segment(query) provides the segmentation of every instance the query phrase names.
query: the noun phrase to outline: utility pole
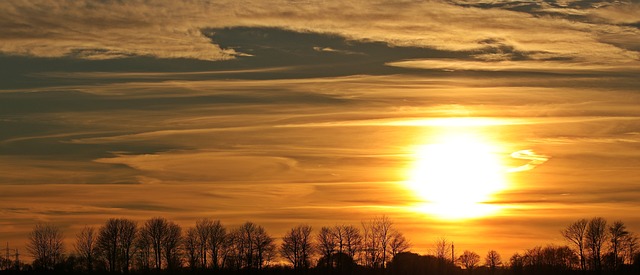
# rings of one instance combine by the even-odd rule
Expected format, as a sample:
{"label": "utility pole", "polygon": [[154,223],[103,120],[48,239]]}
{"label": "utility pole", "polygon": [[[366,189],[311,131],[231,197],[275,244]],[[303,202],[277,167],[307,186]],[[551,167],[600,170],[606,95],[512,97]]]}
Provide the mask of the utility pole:
{"label": "utility pole", "polygon": [[451,254],[452,264],[456,265],[455,264],[455,255],[454,244],[452,241],[451,246],[452,256]]}

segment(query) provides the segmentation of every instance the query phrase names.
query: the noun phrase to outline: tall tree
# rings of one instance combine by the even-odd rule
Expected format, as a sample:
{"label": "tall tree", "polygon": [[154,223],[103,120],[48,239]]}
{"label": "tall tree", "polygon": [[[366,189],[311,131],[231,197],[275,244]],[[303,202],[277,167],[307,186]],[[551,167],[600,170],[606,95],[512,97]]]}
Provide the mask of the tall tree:
{"label": "tall tree", "polygon": [[386,265],[388,254],[388,246],[392,236],[392,232],[394,231],[393,227],[393,223],[387,216],[383,215],[383,216],[373,219],[375,224],[374,228],[379,236],[380,246],[382,250],[382,268],[386,267]]}
{"label": "tall tree", "polygon": [[135,242],[138,230],[136,222],[132,220],[126,219],[120,219],[120,238],[119,243],[120,249],[122,256],[122,268],[124,273],[129,273],[134,251],[134,242]]}
{"label": "tall tree", "polygon": [[153,257],[152,241],[149,235],[144,233],[144,228],[139,230],[136,240],[134,244],[136,251],[136,258],[138,269],[145,271],[149,271],[155,261],[155,257]]}
{"label": "tall tree", "polygon": [[389,243],[389,248],[391,253],[391,257],[394,257],[399,253],[405,252],[412,246],[402,233],[396,230],[395,230],[391,233],[391,237]]}
{"label": "tall tree", "polygon": [[465,250],[461,256],[459,258],[460,263],[468,270],[472,270],[480,261],[480,257],[477,253],[467,250]]}
{"label": "tall tree", "polygon": [[130,268],[135,240],[137,232],[137,225],[134,221],[126,219],[116,219],[112,218],[107,221],[99,230],[97,242],[97,246],[107,261],[109,270],[111,272],[123,272],[128,273]]}
{"label": "tall tree", "polygon": [[624,223],[621,221],[615,221],[608,229],[608,234],[610,238],[610,243],[611,251],[613,255],[613,268],[616,269],[618,268],[618,261],[621,248],[622,244],[624,240],[629,234]]}
{"label": "tall tree", "polygon": [[308,269],[310,265],[310,258],[312,255],[312,248],[313,246],[311,236],[312,228],[308,225],[298,225],[285,234],[283,237],[282,243],[279,251],[282,257],[286,259],[293,265],[294,269]]}
{"label": "tall tree", "polygon": [[213,269],[219,269],[220,256],[224,247],[226,241],[227,235],[227,230],[222,224],[220,220],[214,220],[210,225],[209,235],[207,242],[209,247],[211,251],[211,260],[213,264]]}
{"label": "tall tree", "polygon": [[606,219],[599,217],[595,217],[589,221],[586,232],[586,245],[590,253],[593,268],[596,272],[600,272],[602,268],[602,260],[601,253],[603,244],[606,237],[607,230],[606,229]]}
{"label": "tall tree", "polygon": [[196,221],[196,231],[197,233],[200,252],[201,266],[205,268],[208,266],[207,257],[208,249],[209,249],[208,245],[213,223],[210,219],[201,219]]}
{"label": "tall tree", "polygon": [[84,264],[85,271],[92,272],[94,267],[94,263],[96,258],[97,248],[97,234],[95,228],[86,226],[76,235],[76,241],[74,247],[76,252]]}
{"label": "tall tree", "polygon": [[388,217],[383,215],[383,216],[375,218],[367,222],[362,221],[363,233],[363,237],[365,260],[365,264],[372,267],[380,267],[384,268],[388,257],[388,247],[394,230],[392,221]]}
{"label": "tall tree", "polygon": [[200,248],[201,248],[199,241],[198,232],[196,228],[190,227],[188,229],[184,239],[183,240],[184,250],[186,257],[187,262],[191,270],[191,271],[195,271],[200,265],[201,252]]}
{"label": "tall tree", "polygon": [[346,253],[350,258],[355,259],[356,256],[360,251],[362,247],[362,235],[360,234],[360,230],[356,227],[352,225],[348,225],[343,227],[344,233],[344,244]]}
{"label": "tall tree", "polygon": [[586,219],[581,219],[575,222],[574,222],[561,231],[562,236],[567,240],[573,245],[577,251],[580,258],[580,266],[582,270],[586,270],[586,259],[584,251],[585,249],[585,241],[588,222]]}
{"label": "tall tree", "polygon": [[148,240],[154,255],[154,268],[158,270],[162,268],[162,263],[164,243],[168,230],[168,222],[165,218],[159,217],[155,217],[147,220],[141,230],[142,239],[143,238]]}
{"label": "tall tree", "polygon": [[434,256],[439,259],[443,261],[446,261],[447,259],[451,259],[451,251],[452,243],[448,241],[446,237],[439,237],[434,243]]}
{"label": "tall tree", "polygon": [[623,242],[624,250],[626,255],[627,263],[630,265],[634,264],[633,263],[633,259],[637,252],[638,248],[638,237],[632,232],[631,232],[624,238]]}
{"label": "tall tree", "polygon": [[181,265],[181,254],[180,245],[182,242],[182,230],[180,226],[172,221],[167,221],[166,232],[163,237],[161,246],[163,251],[164,256],[167,269],[171,272],[182,266]]}
{"label": "tall tree", "polygon": [[495,272],[496,268],[502,264],[501,258],[500,254],[497,251],[493,250],[489,250],[485,258],[485,264],[490,270],[492,274]]}
{"label": "tall tree", "polygon": [[276,249],[273,238],[269,235],[263,227],[251,222],[246,222],[239,227],[233,230],[229,235],[231,255],[228,255],[231,263],[237,268],[260,269],[263,267],[264,263],[270,260],[273,256]]}
{"label": "tall tree", "polygon": [[265,262],[269,262],[274,255],[276,248],[274,243],[274,239],[270,236],[262,226],[258,226],[254,235],[253,239],[255,251],[255,262],[254,266],[258,269],[262,269]]}
{"label": "tall tree", "polygon": [[26,248],[33,258],[35,267],[46,270],[52,270],[57,263],[61,262],[64,252],[63,235],[61,231],[57,226],[50,224],[44,224],[40,223],[35,225],[34,229],[29,233]]}
{"label": "tall tree", "polygon": [[329,268],[333,267],[333,263],[332,256],[336,250],[337,244],[336,235],[332,231],[331,227],[322,227],[316,236],[317,249],[321,256],[324,262],[319,262],[318,264]]}

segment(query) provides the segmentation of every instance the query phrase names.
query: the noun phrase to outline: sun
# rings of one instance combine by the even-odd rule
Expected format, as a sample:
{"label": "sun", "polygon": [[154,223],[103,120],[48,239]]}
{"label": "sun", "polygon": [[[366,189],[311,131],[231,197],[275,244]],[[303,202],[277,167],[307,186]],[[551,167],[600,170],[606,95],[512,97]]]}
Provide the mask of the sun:
{"label": "sun", "polygon": [[476,135],[461,133],[451,133],[442,136],[432,143],[420,146],[415,149],[415,160],[409,176],[408,186],[422,202],[419,207],[421,211],[435,215],[441,218],[452,219],[472,218],[489,215],[497,210],[497,206],[489,203],[493,195],[506,188],[505,171],[499,157],[495,146]]}

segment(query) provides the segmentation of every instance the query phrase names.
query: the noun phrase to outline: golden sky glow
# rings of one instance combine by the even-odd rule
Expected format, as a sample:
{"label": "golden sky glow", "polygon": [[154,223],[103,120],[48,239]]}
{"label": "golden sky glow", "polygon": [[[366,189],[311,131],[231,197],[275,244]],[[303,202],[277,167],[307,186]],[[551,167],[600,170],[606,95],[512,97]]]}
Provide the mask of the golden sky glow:
{"label": "golden sky glow", "polygon": [[211,217],[233,226],[249,220],[262,225],[277,238],[295,224],[307,223],[317,228],[324,225],[353,224],[377,215],[388,214],[413,243],[415,252],[428,253],[434,240],[444,235],[463,250],[498,250],[503,256],[536,245],[564,243],[557,231],[576,218],[598,216],[625,221],[631,231],[640,232],[640,56],[639,3],[631,1],[567,0],[512,4],[508,1],[152,1],[0,1],[0,241],[22,246],[34,222],[45,221],[60,224],[70,241],[83,225],[97,225],[111,217],[129,217],[139,221],[161,215],[190,227],[197,218]]}

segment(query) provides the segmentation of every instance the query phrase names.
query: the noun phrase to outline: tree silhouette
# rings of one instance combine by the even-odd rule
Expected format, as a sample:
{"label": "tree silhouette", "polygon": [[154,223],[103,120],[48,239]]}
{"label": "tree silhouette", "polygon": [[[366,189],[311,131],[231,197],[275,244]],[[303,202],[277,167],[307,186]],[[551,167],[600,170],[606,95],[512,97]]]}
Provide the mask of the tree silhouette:
{"label": "tree silhouette", "polygon": [[209,219],[200,219],[196,221],[196,225],[195,229],[197,233],[199,247],[200,251],[199,255],[201,255],[200,260],[201,258],[201,266],[206,269],[208,265],[207,259],[207,255],[209,247],[208,246],[212,228],[214,223]]}
{"label": "tree silhouette", "polygon": [[254,266],[259,269],[262,269],[265,262],[269,262],[275,255],[276,247],[274,243],[274,239],[270,236],[262,226],[257,226],[256,231],[252,240],[254,242],[255,252],[256,254]]}
{"label": "tree silhouette", "polygon": [[235,229],[230,233],[229,238],[230,250],[227,259],[234,268],[239,269],[243,268],[248,269],[261,269],[266,261],[270,260],[273,256],[276,250],[273,238],[267,233],[263,227],[251,222],[247,222]]}
{"label": "tree silhouette", "polygon": [[[216,274],[297,274],[301,270],[306,274],[353,274],[392,275],[427,274],[458,275],[466,272],[448,260],[450,243],[443,238],[436,242],[436,256],[426,256],[406,252],[409,242],[385,216],[362,223],[363,236],[356,227],[348,225],[324,227],[314,236],[309,225],[299,225],[292,228],[283,237],[279,250],[281,257],[293,264],[293,269],[276,264],[272,265],[276,250],[274,239],[260,226],[251,222],[246,222],[228,233],[220,221],[202,220],[184,232],[178,224],[160,217],[148,219],[139,231],[134,220],[109,218],[100,228],[85,227],[75,235],[75,253],[67,257],[63,256],[62,232],[55,226],[38,223],[29,235],[27,247],[34,259],[33,266],[36,270],[54,271],[61,274],[89,274],[102,272],[148,274],[152,266],[160,274],[186,274],[182,262],[187,262],[192,274],[201,274],[207,271],[197,269],[205,264],[216,269]],[[608,226],[603,218],[594,218],[588,221],[581,218],[560,232],[575,247],[551,245],[534,247],[513,255],[509,262],[510,268],[502,268],[500,254],[493,250],[489,251],[484,259],[486,267],[476,268],[480,261],[480,255],[466,250],[457,260],[469,273],[506,275],[575,274],[585,269],[582,259],[587,259],[588,265],[593,271],[581,273],[626,275],[637,274],[640,270],[640,256],[637,238],[620,220]],[[318,269],[309,269],[313,253],[313,240],[318,240],[318,249],[323,250],[318,260]],[[205,249],[202,244],[198,224],[207,229]],[[32,266],[16,264],[14,271],[20,274],[19,268],[29,272]],[[352,256],[360,254],[363,265],[359,266]],[[584,250],[583,257],[579,258],[581,243]],[[203,262],[203,253],[207,254],[209,261]]]}
{"label": "tree silhouette", "polygon": [[385,215],[374,218],[368,222],[362,221],[363,233],[363,251],[365,255],[365,265],[372,267],[380,267],[384,268],[388,257],[388,246],[394,230],[392,221]]}
{"label": "tree silhouette", "polygon": [[400,253],[407,251],[411,246],[410,242],[408,241],[402,233],[396,230],[394,230],[391,235],[391,237],[389,243],[389,247],[391,254],[392,258],[396,256],[399,252]]}
{"label": "tree silhouette", "polygon": [[629,233],[626,228],[626,227],[622,221],[615,221],[608,229],[609,233],[610,241],[611,252],[613,256],[613,269],[616,270],[618,269],[619,252],[621,248],[623,240],[629,235]]}
{"label": "tree silhouette", "polygon": [[187,233],[183,239],[184,253],[185,251],[186,261],[191,269],[191,271],[195,271],[199,267],[201,263],[200,261],[201,257],[201,246],[199,240],[197,228],[191,227],[187,229]]}
{"label": "tree silhouette", "polygon": [[580,266],[582,270],[586,270],[586,259],[584,251],[585,247],[585,243],[586,233],[588,222],[586,219],[581,219],[571,224],[561,231],[562,236],[575,246],[577,251],[580,258]]}
{"label": "tree silhouette", "polygon": [[379,237],[380,246],[382,250],[382,267],[385,268],[388,255],[388,245],[389,245],[393,230],[393,223],[387,216],[383,215],[383,216],[374,219],[374,229],[377,233]]}
{"label": "tree silhouette", "polygon": [[162,243],[163,243],[162,247],[163,253],[168,270],[172,271],[181,266],[181,256],[180,245],[182,242],[182,230],[180,226],[172,221],[167,221],[166,232],[163,237]]}
{"label": "tree silhouette", "polygon": [[136,251],[135,258],[138,269],[145,271],[149,271],[155,263],[155,257],[153,249],[153,242],[150,236],[145,231],[146,224],[144,227],[139,230],[136,240],[134,244]]}
{"label": "tree silhouette", "polygon": [[624,239],[622,244],[624,248],[627,260],[627,264],[631,265],[634,262],[633,259],[637,251],[638,247],[638,237],[633,232],[629,232],[629,233]]}
{"label": "tree silhouette", "polygon": [[149,246],[147,249],[153,252],[154,260],[154,268],[158,270],[162,268],[162,260],[164,243],[168,230],[168,222],[165,218],[159,217],[155,217],[147,220],[141,230],[141,238],[147,242],[142,243]]}
{"label": "tree silhouette", "polygon": [[108,264],[108,268],[110,272],[117,272],[121,271],[128,274],[131,263],[133,252],[133,247],[137,232],[137,225],[134,221],[126,219],[114,219],[112,218],[107,221],[99,230],[97,241],[97,246],[101,252]]}
{"label": "tree silhouette", "polygon": [[599,217],[597,217],[590,220],[587,227],[586,234],[586,245],[590,253],[593,268],[596,272],[600,273],[602,269],[602,259],[601,255],[602,248],[606,235],[606,219]]}
{"label": "tree silhouette", "polygon": [[93,272],[97,252],[98,248],[97,241],[97,235],[95,228],[86,226],[76,235],[76,241],[74,246],[75,250],[78,255],[80,259],[84,264],[84,269],[89,272]]}
{"label": "tree silhouette", "polygon": [[336,235],[332,231],[331,227],[322,227],[319,232],[316,236],[317,245],[317,249],[324,260],[323,262],[318,261],[318,265],[329,268],[333,268],[330,264],[334,263],[331,258],[334,253],[336,249],[337,244]]}
{"label": "tree silhouette", "polygon": [[62,260],[62,256],[64,252],[63,235],[59,228],[52,224],[36,224],[33,230],[29,233],[27,246],[25,247],[34,259],[34,266],[39,269],[47,270],[51,270]]}
{"label": "tree silhouette", "polygon": [[462,255],[458,258],[459,262],[468,270],[472,270],[480,261],[480,257],[477,253],[467,250],[465,250]]}
{"label": "tree silhouette", "polygon": [[434,243],[433,254],[439,259],[444,261],[445,260],[450,259],[452,244],[448,241],[446,237],[439,237]]}
{"label": "tree silhouette", "polygon": [[280,249],[280,255],[289,261],[293,265],[294,269],[308,269],[310,266],[310,257],[312,256],[312,252],[313,245],[311,237],[312,228],[308,225],[298,225],[290,230],[290,231],[283,236],[282,243]]}
{"label": "tree silhouette", "polygon": [[210,229],[208,230],[209,234],[207,241],[209,247],[211,252],[211,259],[214,269],[219,269],[220,255],[224,249],[224,245],[227,237],[227,233],[226,229],[222,224],[220,220],[214,220],[210,225]]}
{"label": "tree silhouette", "polygon": [[356,227],[352,225],[344,225],[342,226],[344,233],[344,241],[345,251],[347,255],[353,259],[355,259],[356,255],[360,252],[362,245],[362,235],[360,234],[360,230]]}
{"label": "tree silhouette", "polygon": [[501,258],[500,254],[497,251],[493,250],[489,250],[485,258],[485,264],[490,270],[492,274],[495,273],[496,268],[502,264]]}

